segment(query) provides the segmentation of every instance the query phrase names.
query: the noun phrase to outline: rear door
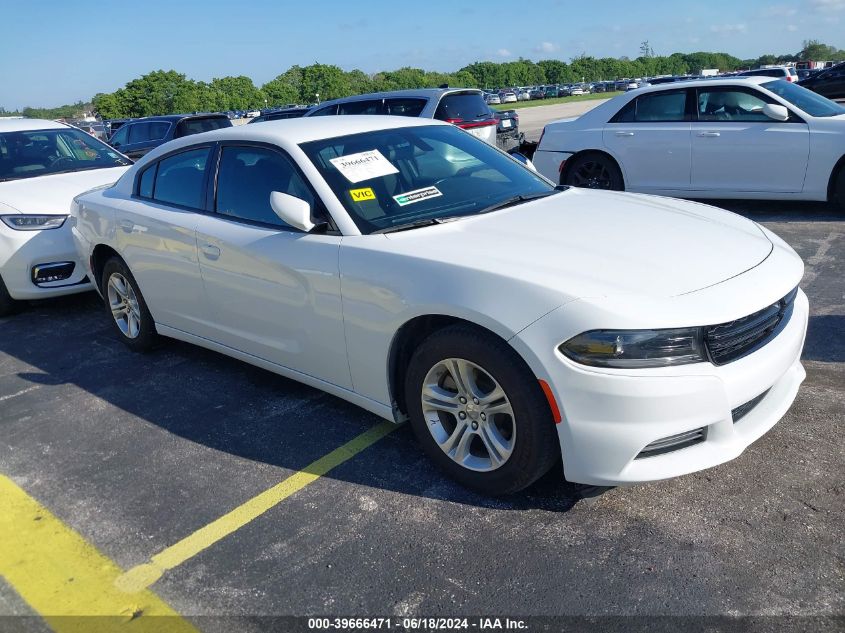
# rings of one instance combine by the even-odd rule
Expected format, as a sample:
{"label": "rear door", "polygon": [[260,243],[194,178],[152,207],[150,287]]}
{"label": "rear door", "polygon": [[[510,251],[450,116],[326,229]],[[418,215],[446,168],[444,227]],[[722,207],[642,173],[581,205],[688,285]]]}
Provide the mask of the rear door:
{"label": "rear door", "polygon": [[212,148],[207,145],[188,148],[167,156],[145,168],[137,177],[132,197],[115,210],[115,237],[118,247],[139,285],[155,321],[159,324],[207,337],[208,315],[198,261],[195,231],[197,219],[205,208],[206,172]]}
{"label": "rear door", "polygon": [[714,86],[697,88],[696,109],[697,120],[692,124],[692,169],[691,188],[696,191],[717,192],[749,192],[794,193],[802,191],[809,157],[809,128],[801,118],[794,114],[785,123],[770,119],[761,111],[766,103],[777,103],[774,99],[751,87],[735,86]]}
{"label": "rear door", "polygon": [[690,131],[691,127],[688,100],[692,96],[688,88],[647,93],[638,97],[626,104],[605,126],[603,132],[603,142],[620,163],[624,173],[626,189],[638,191],[665,190],[686,190],[690,184]]}

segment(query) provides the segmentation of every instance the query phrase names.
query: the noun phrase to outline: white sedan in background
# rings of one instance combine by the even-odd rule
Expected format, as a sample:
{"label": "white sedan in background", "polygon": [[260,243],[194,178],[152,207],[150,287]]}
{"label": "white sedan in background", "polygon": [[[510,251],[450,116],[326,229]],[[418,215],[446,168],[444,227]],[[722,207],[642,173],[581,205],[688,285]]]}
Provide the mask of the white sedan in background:
{"label": "white sedan in background", "polygon": [[733,459],[777,422],[790,406],[805,375],[800,360],[808,315],[808,301],[798,286],[803,270],[801,259],[781,239],[748,219],[700,204],[629,194],[556,187],[506,154],[447,123],[403,117],[341,116],[287,120],[220,130],[173,141],[143,156],[114,186],[78,196],[73,211],[80,260],[89,263],[116,334],[133,350],[147,350],[159,334],[194,343],[327,391],[389,420],[409,420],[424,450],[458,482],[490,494],[518,491],[542,476],[562,456],[567,479],[590,484],[628,484],[681,475]]}
{"label": "white sedan in background", "polygon": [[92,288],[85,269],[78,260],[70,230],[66,222],[73,197],[89,189],[116,181],[131,163],[129,159],[85,132],[70,126],[52,121],[20,118],[0,120],[0,317],[10,313],[19,307],[19,301],[45,298],[85,291]]}
{"label": "white sedan in background", "polygon": [[744,198],[830,201],[845,205],[845,107],[790,82],[764,77],[716,79],[663,84],[632,91],[602,104],[578,118],[547,124],[533,159],[538,171],[555,182],[583,187],[629,191],[695,198]]}

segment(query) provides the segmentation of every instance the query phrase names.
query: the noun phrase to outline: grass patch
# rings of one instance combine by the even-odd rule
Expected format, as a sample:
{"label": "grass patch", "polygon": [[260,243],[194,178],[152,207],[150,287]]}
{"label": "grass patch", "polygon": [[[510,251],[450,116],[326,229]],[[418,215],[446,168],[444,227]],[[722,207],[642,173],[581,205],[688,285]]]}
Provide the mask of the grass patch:
{"label": "grass patch", "polygon": [[551,98],[496,105],[490,107],[500,110],[506,110],[557,104],[581,101],[601,99],[609,99],[624,93],[620,91],[615,92],[595,93],[556,98]]}

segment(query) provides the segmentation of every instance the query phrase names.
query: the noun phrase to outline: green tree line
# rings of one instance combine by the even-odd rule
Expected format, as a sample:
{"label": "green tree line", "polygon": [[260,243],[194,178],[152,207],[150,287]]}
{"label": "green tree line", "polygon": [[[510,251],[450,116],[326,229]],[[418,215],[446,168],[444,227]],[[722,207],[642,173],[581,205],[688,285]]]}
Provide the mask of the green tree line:
{"label": "green tree line", "polygon": [[[242,110],[289,104],[307,104],[357,94],[379,91],[429,87],[443,85],[486,88],[644,77],[668,74],[696,74],[707,67],[727,71],[767,64],[790,63],[802,60],[845,60],[845,51],[814,40],[807,40],[798,54],[764,55],[756,59],[743,60],[725,53],[715,52],[675,53],[667,56],[655,55],[647,40],[640,48],[641,54],[638,58],[596,58],[582,54],[567,61],[552,59],[535,62],[525,59],[499,63],[486,61],[472,63],[453,73],[442,73],[407,67],[368,75],[360,70],[345,71],[337,66],[316,63],[308,66],[294,66],[258,88],[247,76],[215,78],[208,82],[193,80],[173,70],[156,70],[133,80],[114,92],[95,94],[90,105],[81,103],[53,108],[24,108],[20,115],[42,118],[71,118],[92,109],[103,118],[137,117],[182,112]],[[6,112],[0,107],[0,115],[19,114]]]}

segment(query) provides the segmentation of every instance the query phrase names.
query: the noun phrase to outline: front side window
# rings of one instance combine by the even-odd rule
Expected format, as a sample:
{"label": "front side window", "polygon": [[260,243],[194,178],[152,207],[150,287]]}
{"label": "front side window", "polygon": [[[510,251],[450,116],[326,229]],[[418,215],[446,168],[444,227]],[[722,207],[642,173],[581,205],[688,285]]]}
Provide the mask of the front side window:
{"label": "front side window", "polygon": [[110,138],[109,141],[114,147],[118,147],[127,143],[128,137],[128,131],[131,126],[127,125],[124,125],[114,132]]}
{"label": "front side window", "polygon": [[222,149],[217,178],[217,190],[215,211],[220,214],[244,220],[283,227],[288,226],[275,214],[270,205],[270,194],[275,191],[288,194],[307,201],[314,208],[314,197],[289,159],[277,152],[269,149],[254,147],[239,147],[227,146]]}
{"label": "front side window", "polygon": [[204,180],[205,170],[210,151],[209,147],[187,150],[159,161],[152,196],[158,202],[183,206],[198,209],[203,208],[204,194]]}
{"label": "front side window", "polygon": [[121,156],[110,147],[87,133],[74,128],[54,129],[0,133],[0,181],[14,180],[52,174],[131,165],[131,161]]}
{"label": "front side window", "polygon": [[428,125],[362,133],[305,143],[300,146],[318,170],[363,233],[396,229],[417,222],[471,215],[493,211],[501,205],[518,204],[528,199],[552,194],[557,191],[549,182],[500,151],[452,126]]}
{"label": "front side window", "polygon": [[612,122],[619,123],[644,122],[677,122],[686,120],[686,106],[687,90],[682,90],[657,92],[640,96],[629,103],[615,116]]}
{"label": "front side window", "polygon": [[136,123],[129,126],[128,142],[131,144],[145,142],[150,140],[150,123],[143,122],[145,123]]}
{"label": "front side window", "polygon": [[309,115],[310,116],[322,116],[335,115],[337,112],[337,104],[329,106],[320,109]]}
{"label": "front side window", "polygon": [[716,90],[698,90],[698,121],[727,121],[750,122],[771,122],[772,120],[761,111],[767,102],[762,94],[730,89]]}

